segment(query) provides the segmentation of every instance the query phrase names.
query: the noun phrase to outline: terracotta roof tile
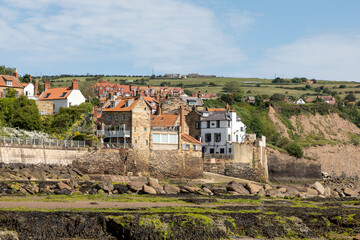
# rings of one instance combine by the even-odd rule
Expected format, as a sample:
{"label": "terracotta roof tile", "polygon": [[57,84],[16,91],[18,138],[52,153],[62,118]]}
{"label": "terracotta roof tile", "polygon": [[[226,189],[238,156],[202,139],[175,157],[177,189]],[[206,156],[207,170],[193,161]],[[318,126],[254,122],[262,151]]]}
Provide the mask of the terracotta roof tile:
{"label": "terracotta roof tile", "polygon": [[161,127],[174,126],[175,123],[178,117],[178,115],[176,114],[162,114],[160,115],[151,115],[150,120],[151,118],[150,124],[151,126],[156,127]]}
{"label": "terracotta roof tile", "polygon": [[46,90],[46,91],[41,94],[39,100],[51,100],[66,99],[69,95],[71,93],[72,89],[71,87],[63,87],[59,88],[50,88]]}
{"label": "terracotta roof tile", "polygon": [[191,136],[186,134],[182,134],[181,137],[183,141],[184,139],[184,141],[196,144],[202,144],[202,143]]}
{"label": "terracotta roof tile", "polygon": [[0,75],[0,87],[8,87],[6,83],[6,81],[11,81],[12,83],[12,87],[15,88],[23,88],[23,86],[19,80],[13,76],[7,75]]}
{"label": "terracotta roof tile", "polygon": [[[138,100],[133,97],[129,97],[127,98],[122,98],[120,102],[114,107],[112,108],[108,108],[103,111],[105,112],[122,112],[131,111],[137,102]],[[125,106],[126,101],[130,100],[133,99],[134,99],[130,106],[126,107]]]}
{"label": "terracotta roof tile", "polygon": [[217,112],[226,111],[226,109],[224,108],[208,108],[208,111],[211,112]]}

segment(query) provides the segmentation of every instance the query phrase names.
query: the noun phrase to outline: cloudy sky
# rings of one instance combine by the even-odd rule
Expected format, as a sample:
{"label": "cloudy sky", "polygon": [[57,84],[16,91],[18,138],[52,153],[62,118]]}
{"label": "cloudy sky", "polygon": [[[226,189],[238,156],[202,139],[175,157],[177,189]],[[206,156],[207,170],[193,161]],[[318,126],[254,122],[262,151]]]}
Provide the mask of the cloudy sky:
{"label": "cloudy sky", "polygon": [[139,74],[150,75],[153,69],[156,74],[173,73],[189,73],[214,74],[222,76],[272,78],[276,75],[282,77],[303,77],[332,80],[351,80],[360,81],[360,0],[304,0],[300,1],[278,0],[133,0],[63,0],[59,1],[47,0],[0,0],[0,66],[17,67],[20,74],[44,75],[65,74]]}

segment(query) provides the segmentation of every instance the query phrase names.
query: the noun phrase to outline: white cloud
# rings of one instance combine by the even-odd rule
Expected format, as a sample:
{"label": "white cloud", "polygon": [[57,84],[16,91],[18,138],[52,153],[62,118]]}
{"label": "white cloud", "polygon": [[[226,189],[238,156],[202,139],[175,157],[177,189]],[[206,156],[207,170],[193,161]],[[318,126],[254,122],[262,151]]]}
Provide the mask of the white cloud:
{"label": "white cloud", "polygon": [[273,77],[275,72],[279,76],[292,77],[296,76],[328,80],[351,80],[360,81],[360,34],[350,34],[346,35],[328,35],[314,36],[301,39],[289,44],[268,50],[263,58],[256,67],[261,76]]}
{"label": "white cloud", "polygon": [[[154,67],[157,71],[175,71],[179,72],[198,71],[224,66],[235,66],[246,59],[241,49],[231,42],[231,37],[218,27],[216,16],[208,9],[200,7],[178,0],[139,0],[127,1],[109,0],[105,1],[89,0],[65,0],[57,1],[43,0],[37,1],[36,5],[27,0],[3,0],[2,9],[0,16],[0,28],[3,36],[0,40],[0,49],[5,55],[0,56],[0,62],[11,56],[19,59],[41,63],[51,62],[60,64],[65,61],[83,62],[100,61],[127,61],[136,66]],[[242,16],[233,14],[231,23],[240,29],[246,29],[251,22],[247,13]],[[5,13],[12,12],[11,17],[7,17]]]}

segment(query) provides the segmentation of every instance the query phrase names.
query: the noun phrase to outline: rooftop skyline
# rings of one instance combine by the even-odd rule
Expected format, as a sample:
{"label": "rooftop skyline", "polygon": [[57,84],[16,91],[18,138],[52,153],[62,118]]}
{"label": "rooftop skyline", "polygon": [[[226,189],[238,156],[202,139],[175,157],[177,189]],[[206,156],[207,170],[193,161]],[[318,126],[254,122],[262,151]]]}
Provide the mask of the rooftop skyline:
{"label": "rooftop skyline", "polygon": [[356,0],[348,0],[344,2],[332,0],[303,1],[273,0],[244,1],[234,0],[221,1],[217,0],[152,0],[118,1],[114,0],[98,1],[93,0],[61,1],[40,0],[36,1],[16,0],[0,0],[1,9],[0,14],[0,65],[18,68],[19,74],[46,75],[73,74],[132,74],[151,75],[153,68],[155,74],[174,73],[186,74],[194,72],[202,74],[214,74],[218,76],[271,78],[278,77],[304,77],[325,80],[339,80],[360,81],[360,21],[358,13],[360,9],[360,2]]}

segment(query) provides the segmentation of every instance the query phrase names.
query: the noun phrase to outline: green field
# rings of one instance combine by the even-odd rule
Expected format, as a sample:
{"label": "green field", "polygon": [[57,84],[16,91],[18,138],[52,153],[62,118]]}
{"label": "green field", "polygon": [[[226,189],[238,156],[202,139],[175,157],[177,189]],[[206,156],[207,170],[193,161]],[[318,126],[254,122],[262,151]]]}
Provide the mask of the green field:
{"label": "green field", "polygon": [[[338,96],[344,97],[351,91],[354,93],[358,100],[360,99],[360,82],[326,81],[319,80],[316,84],[310,84],[311,88],[304,90],[295,88],[304,88],[307,84],[271,84],[272,79],[248,78],[231,78],[227,77],[207,78],[170,79],[164,78],[149,79],[149,77],[107,77],[105,76],[101,78],[105,81],[108,81],[112,83],[120,83],[120,80],[128,80],[127,84],[139,85],[142,78],[145,85],[158,86],[164,82],[170,83],[169,86],[179,86],[179,84],[183,84],[185,89],[195,92],[201,91],[203,93],[207,92],[210,93],[224,93],[222,89],[225,83],[235,81],[240,83],[244,95],[249,96],[254,96],[261,94],[273,95],[275,93],[279,93],[288,96],[292,96],[299,97],[305,94],[316,95],[315,88],[323,86],[331,91],[336,91]],[[66,86],[70,86],[73,77],[62,77],[51,81],[54,87]],[[79,81],[80,86],[93,84],[99,81],[86,81],[86,77],[76,77]],[[216,86],[209,86],[210,83],[214,83]],[[345,88],[339,88],[341,85],[345,85]],[[137,79],[140,82],[136,82]]]}

